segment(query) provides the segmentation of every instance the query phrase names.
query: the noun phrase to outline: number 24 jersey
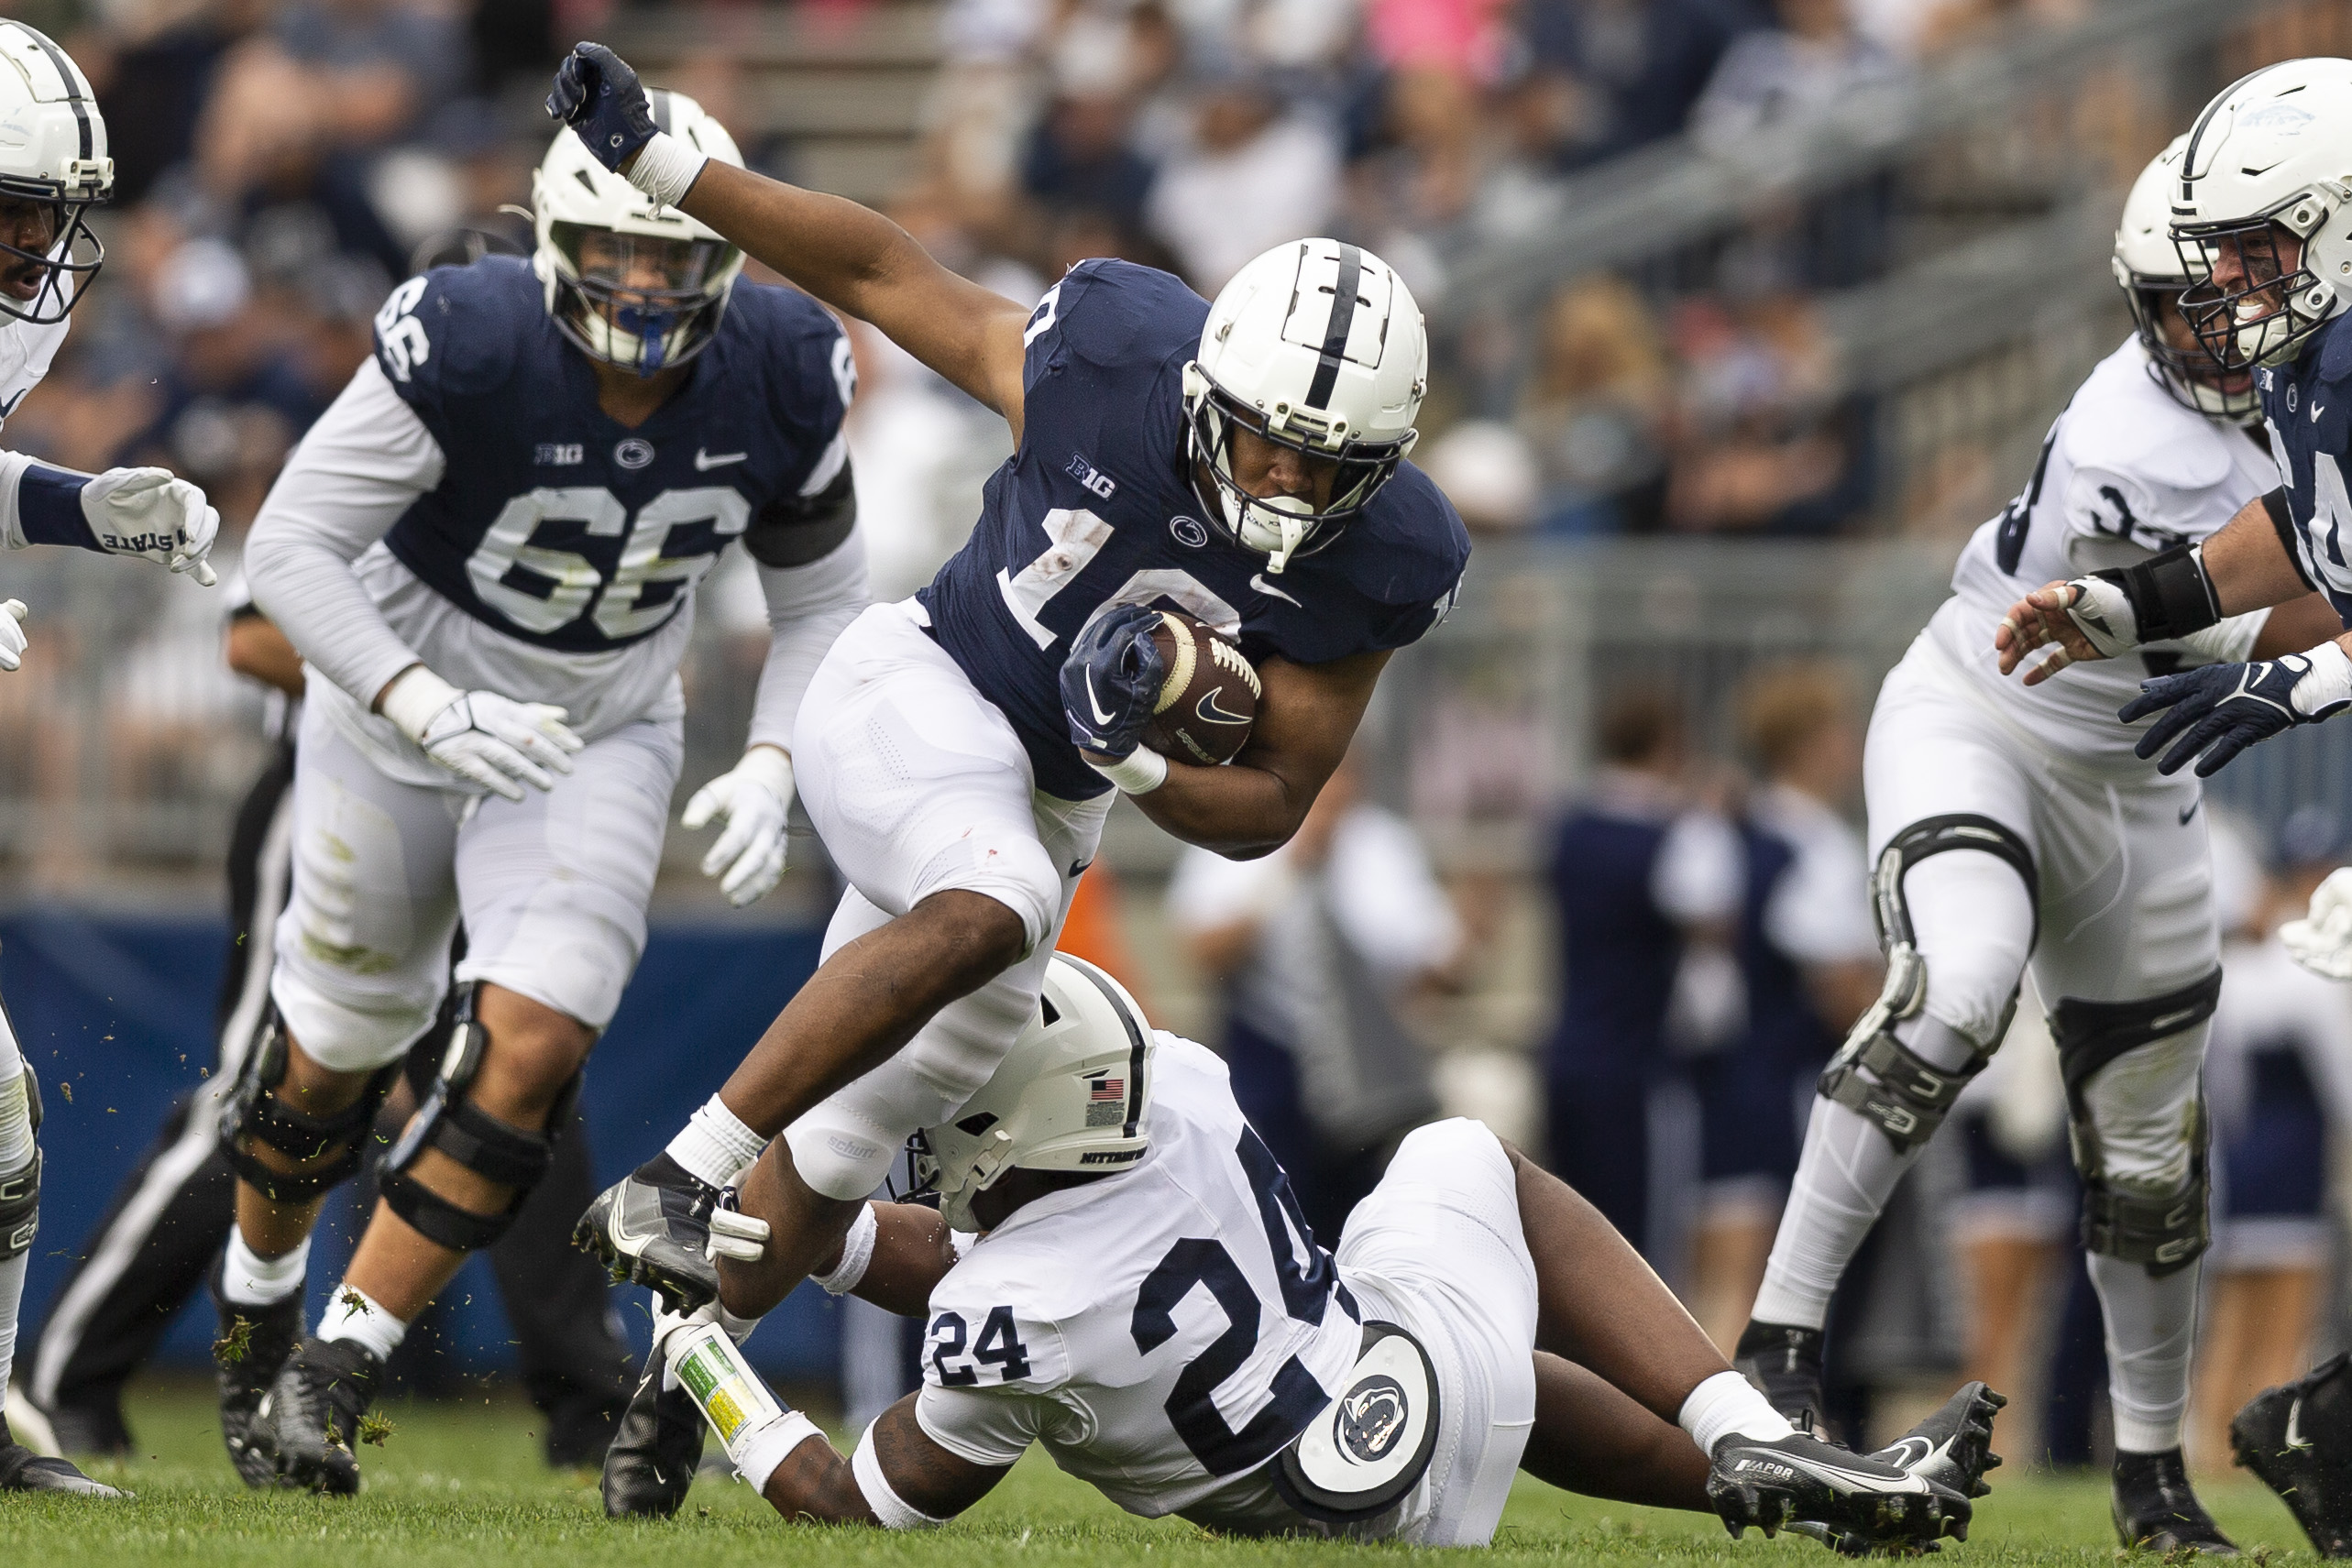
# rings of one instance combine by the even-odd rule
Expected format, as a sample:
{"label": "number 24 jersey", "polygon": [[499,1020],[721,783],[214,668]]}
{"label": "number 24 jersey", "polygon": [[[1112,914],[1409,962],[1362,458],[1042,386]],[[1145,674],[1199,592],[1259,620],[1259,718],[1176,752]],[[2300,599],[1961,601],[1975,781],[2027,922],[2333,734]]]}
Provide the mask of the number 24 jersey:
{"label": "number 24 jersey", "polygon": [[927,1434],[978,1464],[1006,1465],[1040,1441],[1061,1467],[1129,1511],[1150,1518],[1179,1511],[1204,1524],[1243,1525],[1280,1508],[1263,1467],[1322,1410],[1354,1363],[1361,1339],[1357,1308],[1329,1254],[1313,1241],[1281,1169],[1235,1104],[1225,1064],[1203,1047],[1163,1032],[1157,1036],[1146,1159],[1123,1174],[1050,1194],[1027,1205],[973,1245],[932,1291],[917,1414]]}

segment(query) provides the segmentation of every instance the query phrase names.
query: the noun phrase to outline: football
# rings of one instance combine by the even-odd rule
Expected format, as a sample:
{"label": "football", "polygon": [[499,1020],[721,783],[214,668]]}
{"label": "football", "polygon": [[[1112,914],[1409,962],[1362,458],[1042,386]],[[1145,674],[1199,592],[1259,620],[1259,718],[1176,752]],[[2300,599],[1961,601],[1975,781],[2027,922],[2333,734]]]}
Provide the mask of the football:
{"label": "football", "polygon": [[1230,761],[1247,743],[1261,696],[1260,678],[1237,644],[1192,616],[1163,611],[1152,634],[1167,673],[1151,719],[1142,736],[1143,744],[1173,760],[1199,765],[1218,765]]}

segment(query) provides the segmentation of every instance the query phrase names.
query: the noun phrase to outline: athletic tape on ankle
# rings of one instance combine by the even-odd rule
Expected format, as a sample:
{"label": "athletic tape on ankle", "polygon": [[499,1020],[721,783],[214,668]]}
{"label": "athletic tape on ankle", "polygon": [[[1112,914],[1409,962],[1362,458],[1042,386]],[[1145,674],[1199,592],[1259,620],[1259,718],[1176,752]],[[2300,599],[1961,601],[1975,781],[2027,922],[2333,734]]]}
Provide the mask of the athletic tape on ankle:
{"label": "athletic tape on ankle", "polygon": [[831,1272],[815,1277],[817,1283],[830,1294],[837,1297],[852,1291],[862,1280],[871,1263],[878,1233],[878,1223],[874,1204],[867,1203],[861,1206],[843,1242],[841,1261]]}

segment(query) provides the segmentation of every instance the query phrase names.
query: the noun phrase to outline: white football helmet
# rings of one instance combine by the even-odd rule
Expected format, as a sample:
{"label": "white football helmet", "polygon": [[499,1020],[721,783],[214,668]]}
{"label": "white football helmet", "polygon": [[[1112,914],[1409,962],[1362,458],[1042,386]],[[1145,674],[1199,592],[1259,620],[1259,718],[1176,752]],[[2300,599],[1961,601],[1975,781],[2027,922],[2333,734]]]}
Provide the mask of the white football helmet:
{"label": "white football helmet", "polygon": [[[0,312],[32,323],[63,321],[104,260],[104,247],[84,222],[89,206],[110,199],[115,180],[105,127],[88,79],[64,51],[40,32],[19,22],[0,20],[0,209],[28,204],[40,210],[45,221],[0,224]],[[10,242],[26,238],[28,231],[43,233],[42,243],[31,246]]]}
{"label": "white football helmet", "polygon": [[[591,357],[648,376],[693,358],[714,336],[744,260],[740,249],[678,209],[663,206],[597,161],[569,127],[557,133],[533,179],[534,269],[543,282],[547,310],[564,334]],[[742,159],[731,135],[691,97],[656,89],[648,94],[655,126],[720,162],[742,168]]]}
{"label": "white football helmet", "polygon": [[941,1214],[956,1231],[977,1231],[971,1202],[1013,1169],[1114,1173],[1130,1168],[1149,1152],[1148,1107],[1154,1044],[1153,1030],[1130,993],[1100,968],[1059,952],[1050,961],[1038,1010],[993,1074],[951,1122],[921,1131],[916,1141],[916,1179],[940,1192]]}
{"label": "white football helmet", "polygon": [[2183,133],[2146,166],[2130,189],[2116,236],[2110,267],[2124,292],[2141,344],[2150,361],[2150,373],[2175,400],[2198,412],[2243,424],[2259,421],[2259,402],[2249,370],[2226,367],[2199,343],[2182,348],[2168,336],[2163,323],[2168,304],[2177,311],[2179,296],[2195,282],[2171,235],[2171,202],[2188,137]]}
{"label": "white football helmet", "polygon": [[[2245,76],[2207,104],[2189,132],[2171,202],[2171,235],[2181,247],[2184,267],[2199,280],[2182,299],[2182,308],[2208,348],[2232,365],[2279,365],[2292,360],[2308,337],[2352,300],[2352,60],[2316,57],[2280,62]],[[2248,278],[2233,288],[2214,281],[2213,266],[2226,246],[2242,258]],[[2283,267],[2278,236],[2281,228],[2303,242],[2299,265]]]}
{"label": "white football helmet", "polygon": [[[1423,318],[1402,280],[1385,262],[1357,247],[1324,237],[1278,246],[1247,263],[1221,291],[1211,308],[1195,360],[1183,368],[1183,395],[1192,455],[1207,469],[1215,487],[1214,525],[1244,548],[1266,554],[1268,574],[1280,574],[1293,556],[1330,543],[1345,522],[1365,508],[1415,444],[1417,411],[1426,387],[1428,351]],[[1239,488],[1232,473],[1231,433],[1236,422],[1270,441],[1337,466],[1329,501],[1319,511],[1299,498],[1254,498]]]}

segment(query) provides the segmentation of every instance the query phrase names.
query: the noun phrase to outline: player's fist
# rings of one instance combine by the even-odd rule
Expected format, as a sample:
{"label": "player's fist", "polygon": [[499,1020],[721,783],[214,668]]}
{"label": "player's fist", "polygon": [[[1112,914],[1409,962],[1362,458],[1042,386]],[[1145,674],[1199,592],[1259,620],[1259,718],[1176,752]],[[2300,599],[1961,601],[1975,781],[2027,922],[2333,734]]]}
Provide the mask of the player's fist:
{"label": "player's fist", "polygon": [[563,723],[567,710],[550,705],[519,702],[489,691],[462,692],[421,664],[411,667],[386,688],[379,705],[383,713],[437,764],[511,801],[523,800],[525,784],[543,790],[552,789],[555,774],[572,772],[571,759],[586,743]]}
{"label": "player's fist", "polygon": [[21,622],[28,612],[24,601],[11,598],[0,602],[0,672],[16,672],[19,667],[29,642]]}
{"label": "player's fist", "polygon": [[1160,621],[1159,612],[1142,605],[1118,605],[1103,613],[1080,631],[1061,669],[1060,682],[1066,719],[1073,743],[1084,751],[1123,761],[1133,753],[1150,718],[1166,675],[1164,662],[1151,633]]}
{"label": "player's fist", "polygon": [[570,126],[599,161],[616,172],[657,133],[648,98],[637,73],[618,54],[600,43],[582,42],[561,62],[545,105],[548,115]]}
{"label": "player's fist", "polygon": [[734,769],[707,783],[689,799],[681,822],[689,830],[699,829],[717,818],[725,820],[725,830],[699,864],[704,876],[720,878],[721,892],[738,908],[753,903],[775,887],[787,864],[787,817],[795,788],[791,758],[776,747],[763,745],[749,749]]}
{"label": "player's fist", "polygon": [[114,467],[91,478],[79,493],[82,509],[95,542],[104,551],[162,564],[174,573],[191,573],[201,585],[212,587],[217,581],[207,557],[218,533],[219,517],[201,488],[160,467]]}

